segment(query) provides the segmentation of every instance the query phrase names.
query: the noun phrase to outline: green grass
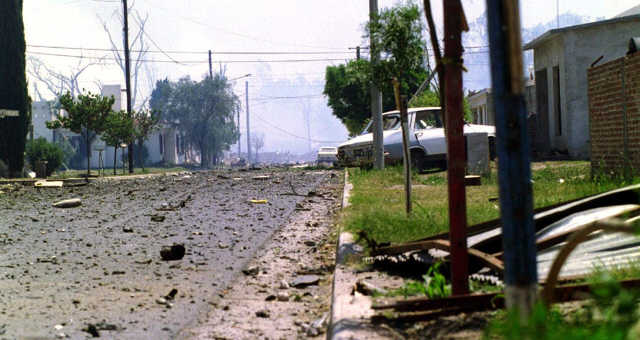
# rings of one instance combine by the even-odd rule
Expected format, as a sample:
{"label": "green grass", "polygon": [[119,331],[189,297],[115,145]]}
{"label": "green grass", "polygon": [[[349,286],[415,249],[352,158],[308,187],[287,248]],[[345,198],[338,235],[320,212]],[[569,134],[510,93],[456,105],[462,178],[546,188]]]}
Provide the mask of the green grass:
{"label": "green grass", "polygon": [[515,310],[499,312],[485,330],[485,339],[511,339],[572,340],[585,339],[608,340],[638,339],[640,335],[640,325],[637,320],[640,315],[637,307],[640,300],[640,292],[636,289],[623,289],[615,277],[608,272],[601,272],[595,274],[591,281],[591,299],[580,309],[563,313],[559,307],[548,308],[541,304],[537,304],[528,318],[521,318]]}
{"label": "green grass", "polygon": [[[414,210],[411,216],[404,214],[403,173],[401,167],[390,167],[380,171],[372,170],[348,169],[351,181],[354,186],[350,200],[351,204],[343,213],[341,221],[346,230],[354,232],[364,231],[377,242],[406,242],[448,231],[448,210],[446,172],[425,175],[413,174],[413,185],[412,198]],[[547,162],[545,163],[534,163],[532,172],[534,208],[542,207],[600,193],[630,184],[614,178],[599,177],[592,179],[590,175],[590,164],[586,162]],[[490,176],[484,177],[482,186],[467,187],[467,216],[469,226],[499,217],[498,189],[495,168]]]}

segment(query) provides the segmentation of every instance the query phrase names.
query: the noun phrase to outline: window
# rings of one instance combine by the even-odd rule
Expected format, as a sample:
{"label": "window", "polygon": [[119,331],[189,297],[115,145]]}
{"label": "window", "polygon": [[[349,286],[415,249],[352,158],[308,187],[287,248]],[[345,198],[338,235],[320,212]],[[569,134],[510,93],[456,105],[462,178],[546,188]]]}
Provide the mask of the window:
{"label": "window", "polygon": [[415,124],[414,125],[414,130],[424,129],[438,127],[443,127],[441,120],[440,114],[440,110],[430,110],[428,111],[422,111],[416,112]]}

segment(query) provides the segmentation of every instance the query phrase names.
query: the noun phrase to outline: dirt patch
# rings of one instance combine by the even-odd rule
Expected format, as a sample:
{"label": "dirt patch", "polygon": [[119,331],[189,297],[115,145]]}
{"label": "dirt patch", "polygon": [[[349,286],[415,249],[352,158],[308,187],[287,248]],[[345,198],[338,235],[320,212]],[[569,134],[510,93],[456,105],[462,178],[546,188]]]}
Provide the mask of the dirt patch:
{"label": "dirt patch", "polygon": [[337,179],[331,187],[319,188],[317,192],[298,204],[298,212],[292,216],[291,222],[286,224],[246,267],[242,276],[228,289],[220,293],[218,297],[211,302],[213,308],[210,313],[201,317],[198,325],[182,333],[180,339],[262,339],[322,338],[329,320],[332,275],[335,262],[335,238],[333,227],[333,215],[339,209],[341,193]]}

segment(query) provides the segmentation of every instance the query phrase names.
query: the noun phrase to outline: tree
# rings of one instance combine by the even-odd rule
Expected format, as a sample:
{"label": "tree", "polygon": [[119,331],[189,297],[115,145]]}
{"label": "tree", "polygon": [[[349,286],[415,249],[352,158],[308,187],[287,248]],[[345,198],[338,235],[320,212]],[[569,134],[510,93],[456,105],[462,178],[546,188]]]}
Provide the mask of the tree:
{"label": "tree", "polygon": [[107,117],[104,130],[100,138],[108,145],[114,147],[114,157],[113,172],[116,176],[117,151],[121,144],[125,143],[128,144],[134,141],[134,127],[133,118],[125,111],[122,110],[117,112],[111,111]]}
{"label": "tree", "polygon": [[264,141],[265,137],[263,133],[257,132],[255,132],[251,137],[251,142],[252,146],[255,151],[255,159],[257,162],[259,154],[260,150],[264,147]]}
{"label": "tree", "polygon": [[100,95],[89,93],[86,95],[79,95],[75,101],[69,92],[59,98],[60,105],[67,114],[59,114],[56,120],[47,123],[47,127],[51,129],[64,128],[81,135],[86,144],[87,166],[87,179],[90,174],[91,143],[97,135],[103,132],[106,126],[109,115],[112,111],[111,108],[115,100],[113,97],[104,97]]}
{"label": "tree", "polygon": [[229,146],[237,140],[238,133],[234,117],[240,106],[238,97],[232,92],[231,86],[224,75],[216,74],[213,78],[207,77],[199,82],[194,81],[187,77],[181,79],[177,82],[171,82],[167,80],[158,81],[150,99],[151,109],[160,112],[162,121],[174,126],[184,133],[185,141],[189,147],[195,148],[200,154],[202,167],[208,167],[216,163],[223,150],[228,150]]}
{"label": "tree", "polygon": [[154,131],[158,130],[160,114],[156,111],[148,110],[143,110],[134,112],[133,119],[133,133],[135,141],[137,141],[136,158],[138,161],[140,166],[144,171],[144,143]]}
{"label": "tree", "polygon": [[334,66],[328,66],[326,70],[324,94],[328,97],[328,101],[334,115],[344,123],[351,135],[359,134],[370,118],[371,114],[369,89],[372,81],[377,84],[383,94],[383,111],[394,110],[396,106],[393,89],[389,80],[393,77],[399,77],[402,93],[413,94],[428,76],[425,66],[426,45],[422,38],[422,26],[419,7],[414,4],[410,3],[382,11],[377,20],[370,24],[372,29],[374,41],[382,56],[378,65],[374,69],[368,60],[354,60],[342,65]]}
{"label": "tree", "polygon": [[23,0],[2,0],[0,6],[0,109],[15,110],[19,112],[18,117],[8,117],[0,118],[0,160],[8,166],[10,176],[16,177],[21,174],[24,164],[24,154],[27,134],[31,118],[30,99],[28,95],[25,67],[25,52],[26,48],[22,10],[23,6]]}

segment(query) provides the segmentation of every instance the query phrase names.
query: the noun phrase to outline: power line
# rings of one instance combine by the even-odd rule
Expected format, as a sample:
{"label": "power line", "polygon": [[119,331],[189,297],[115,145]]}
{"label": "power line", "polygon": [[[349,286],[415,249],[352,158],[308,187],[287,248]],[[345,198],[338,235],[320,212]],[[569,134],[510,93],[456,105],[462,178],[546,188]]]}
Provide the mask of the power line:
{"label": "power line", "polygon": [[[351,52],[343,51],[220,51],[218,52],[214,51],[214,54],[219,55],[321,55],[344,54],[352,54]],[[48,49],[71,50],[96,51],[112,52],[116,51],[122,53],[123,49],[85,47],[57,46],[34,44],[28,44],[27,47]],[[139,50],[131,50],[131,52],[160,53],[161,54],[208,54],[208,51],[189,51],[167,50],[158,49],[160,50],[147,50],[143,51]]]}
{"label": "power line", "polygon": [[277,130],[292,137],[316,143],[341,143],[345,141],[322,141],[300,136],[283,129],[277,126],[272,124],[258,115],[254,113],[253,113],[252,117],[254,117],[261,121],[263,123],[271,127],[272,128]]}
{"label": "power line", "polygon": [[283,96],[263,97],[253,98],[253,101],[265,101],[271,100],[292,99],[298,99],[309,98],[320,97],[324,95],[322,94],[312,94],[314,95],[310,95],[290,96]]}
{"label": "power line", "polygon": [[[323,58],[321,59],[284,59],[262,60],[217,60],[216,63],[286,63],[309,62],[322,62],[345,61],[351,59],[337,58]],[[31,51],[27,51],[28,54],[73,58],[82,59],[104,60],[108,59],[114,61],[116,60],[112,57],[100,57],[54,53]],[[184,64],[203,64],[208,63],[208,60],[181,60],[177,61],[173,60],[140,59],[139,59],[131,59],[135,61],[153,63],[176,63],[176,62]]]}

